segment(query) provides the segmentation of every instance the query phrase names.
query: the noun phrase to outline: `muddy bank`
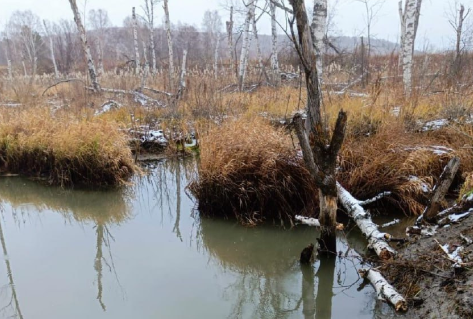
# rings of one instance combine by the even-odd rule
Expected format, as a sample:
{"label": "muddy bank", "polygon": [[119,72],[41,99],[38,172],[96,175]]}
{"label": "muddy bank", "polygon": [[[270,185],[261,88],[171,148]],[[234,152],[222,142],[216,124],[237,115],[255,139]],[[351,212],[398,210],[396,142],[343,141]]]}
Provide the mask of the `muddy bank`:
{"label": "muddy bank", "polygon": [[[413,238],[402,247],[398,248],[399,256],[393,261],[380,265],[383,273],[386,277],[409,301],[409,309],[403,318],[449,318],[454,319],[473,318],[473,244],[467,240],[473,238],[473,217],[470,216],[458,224],[452,224],[451,226],[442,228],[432,237]],[[455,268],[453,261],[449,259],[439,245],[449,244],[452,249],[463,245],[464,249],[460,255],[463,262],[462,267]]]}

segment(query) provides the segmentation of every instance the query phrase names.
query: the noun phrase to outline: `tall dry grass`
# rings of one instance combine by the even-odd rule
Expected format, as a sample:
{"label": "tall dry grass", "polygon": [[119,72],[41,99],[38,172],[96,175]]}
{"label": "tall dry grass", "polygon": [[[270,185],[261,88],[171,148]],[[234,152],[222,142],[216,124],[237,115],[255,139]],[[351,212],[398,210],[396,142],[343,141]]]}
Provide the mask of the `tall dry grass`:
{"label": "tall dry grass", "polygon": [[44,179],[51,184],[66,186],[80,185],[97,186],[119,186],[125,184],[136,170],[132,155],[128,146],[128,140],[125,134],[121,133],[114,122],[108,122],[97,119],[89,120],[78,118],[68,113],[54,112],[46,108],[4,109],[0,110],[0,171],[4,173],[18,173]]}
{"label": "tall dry grass", "polygon": [[215,217],[235,218],[241,223],[247,225],[255,225],[264,221],[291,221],[295,214],[311,215],[315,212],[316,190],[312,179],[296,154],[284,131],[274,129],[265,121],[259,118],[243,118],[238,120],[227,122],[223,125],[215,128],[201,138],[201,146],[199,175],[190,185],[190,190],[199,202],[199,210],[204,216]]}

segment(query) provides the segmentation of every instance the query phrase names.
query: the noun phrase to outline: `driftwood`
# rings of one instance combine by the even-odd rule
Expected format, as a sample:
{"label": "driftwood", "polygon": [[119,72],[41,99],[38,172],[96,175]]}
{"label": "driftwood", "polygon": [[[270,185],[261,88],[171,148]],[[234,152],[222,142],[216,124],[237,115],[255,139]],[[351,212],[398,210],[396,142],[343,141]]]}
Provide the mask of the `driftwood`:
{"label": "driftwood", "polygon": [[[318,219],[305,217],[303,216],[298,215],[294,218],[298,221],[302,224],[303,224],[314,227],[321,227],[320,221]],[[342,230],[344,229],[344,225],[340,223],[337,223],[336,229],[338,230]]]}
{"label": "driftwood", "polygon": [[457,157],[453,157],[445,167],[437,183],[434,188],[432,197],[423,213],[417,220],[416,224],[418,225],[424,220],[429,221],[433,221],[439,212],[440,207],[443,200],[449,188],[452,183],[456,173],[460,165],[460,159]]}
{"label": "driftwood", "polygon": [[465,265],[461,257],[461,253],[463,252],[464,248],[463,246],[459,246],[455,248],[452,252],[450,252],[451,248],[449,244],[441,245],[436,238],[435,240],[441,249],[446,255],[447,259],[454,263],[453,264],[452,267],[455,268],[463,268]]}
{"label": "driftwood", "polygon": [[379,231],[377,225],[373,222],[369,213],[364,210],[360,204],[360,201],[356,200],[352,195],[339,184],[337,182],[338,197],[340,202],[350,216],[355,222],[367,239],[369,244],[368,246],[373,249],[382,260],[388,260],[393,258],[396,254],[396,252],[388,243],[390,235]]}
{"label": "driftwood", "polygon": [[374,269],[370,269],[366,270],[363,269],[358,271],[361,276],[369,281],[375,289],[378,297],[378,299],[386,301],[393,305],[396,311],[401,311],[405,312],[408,308],[407,303],[404,297],[397,292],[386,280],[381,274],[380,272]]}

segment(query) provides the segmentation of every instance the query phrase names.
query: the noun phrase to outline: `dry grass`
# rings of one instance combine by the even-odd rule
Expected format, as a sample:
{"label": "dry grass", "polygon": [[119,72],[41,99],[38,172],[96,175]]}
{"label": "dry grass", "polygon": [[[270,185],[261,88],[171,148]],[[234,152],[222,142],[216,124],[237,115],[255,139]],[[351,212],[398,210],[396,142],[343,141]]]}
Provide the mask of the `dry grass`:
{"label": "dry grass", "polygon": [[241,223],[247,225],[255,225],[261,222],[274,220],[281,221],[291,221],[295,214],[309,214],[315,212],[316,190],[310,175],[296,155],[292,146],[289,142],[286,134],[280,130],[276,130],[259,118],[244,118],[239,120],[228,122],[221,126],[216,128],[201,138],[201,150],[199,178],[191,183],[190,189],[199,202],[199,210],[204,216],[217,217],[235,218]]}
{"label": "dry grass", "polygon": [[18,173],[46,179],[48,183],[65,186],[79,185],[100,186],[117,186],[125,184],[136,170],[126,136],[118,131],[118,127],[112,122],[107,122],[99,120],[83,120],[66,113],[52,113],[49,109],[41,108],[15,109],[4,110],[0,111],[0,171],[11,173]]}

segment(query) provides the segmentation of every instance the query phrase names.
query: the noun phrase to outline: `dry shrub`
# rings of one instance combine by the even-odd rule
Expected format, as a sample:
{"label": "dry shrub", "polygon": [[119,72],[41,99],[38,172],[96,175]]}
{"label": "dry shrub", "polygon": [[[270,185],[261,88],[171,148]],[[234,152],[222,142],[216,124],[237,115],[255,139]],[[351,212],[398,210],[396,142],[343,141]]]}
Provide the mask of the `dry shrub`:
{"label": "dry shrub", "polygon": [[190,184],[190,189],[199,202],[199,210],[204,216],[215,217],[235,218],[241,223],[247,225],[255,225],[264,221],[274,220],[281,221],[291,221],[295,214],[309,214],[315,212],[316,199],[316,189],[310,175],[294,152],[294,148],[288,141],[287,135],[282,130],[276,130],[263,120],[256,118],[250,119],[246,118],[226,123],[212,130],[200,140],[201,149],[199,178]]}
{"label": "dry shrub", "polygon": [[44,178],[51,184],[70,186],[78,184],[93,186],[117,186],[125,184],[136,170],[126,136],[118,130],[116,124],[99,120],[82,120],[66,114],[52,114],[50,110],[41,108],[20,110],[6,110],[0,113],[0,171],[11,173],[20,173],[29,176]]}
{"label": "dry shrub", "polygon": [[[371,198],[382,192],[389,191],[393,193],[388,199],[392,205],[406,214],[421,214],[430,196],[430,190],[442,172],[444,167],[453,156],[459,156],[461,160],[461,171],[468,171],[472,169],[472,159],[471,151],[461,148],[468,137],[452,128],[448,128],[433,132],[419,133],[406,132],[403,128],[401,122],[384,124],[374,136],[363,138],[347,138],[342,151],[342,161],[338,179],[357,197],[361,199]],[[454,151],[449,151],[440,147],[449,148]]]}

